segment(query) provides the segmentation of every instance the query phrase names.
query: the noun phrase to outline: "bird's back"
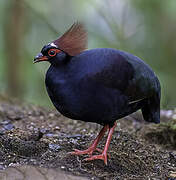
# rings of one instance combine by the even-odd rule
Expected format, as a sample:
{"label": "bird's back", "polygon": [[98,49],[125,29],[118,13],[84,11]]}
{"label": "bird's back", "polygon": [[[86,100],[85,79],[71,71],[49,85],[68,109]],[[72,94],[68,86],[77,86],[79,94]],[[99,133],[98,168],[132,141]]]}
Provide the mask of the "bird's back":
{"label": "bird's back", "polygon": [[124,93],[131,97],[131,100],[136,100],[134,99],[140,97],[147,95],[148,97],[149,90],[151,94],[156,91],[160,89],[159,83],[158,79],[155,74],[149,66],[143,61],[139,58],[129,53],[122,51],[114,49],[108,48],[101,48],[97,49],[88,50],[83,52],[79,55],[73,58],[71,64],[71,72],[79,78],[88,77],[98,82],[100,82],[104,85],[108,87],[120,90]]}

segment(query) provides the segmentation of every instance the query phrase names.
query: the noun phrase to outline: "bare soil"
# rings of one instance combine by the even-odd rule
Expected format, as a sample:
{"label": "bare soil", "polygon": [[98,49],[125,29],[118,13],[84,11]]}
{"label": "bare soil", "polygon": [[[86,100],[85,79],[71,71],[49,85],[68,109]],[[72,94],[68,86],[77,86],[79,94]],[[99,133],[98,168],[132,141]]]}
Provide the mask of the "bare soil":
{"label": "bare soil", "polygon": [[[50,110],[32,105],[24,104],[1,97],[0,98],[0,177],[5,177],[4,173],[8,176],[8,172],[13,173],[7,169],[15,167],[23,173],[24,167],[31,167],[27,174],[32,177],[33,173],[37,168],[44,172],[48,169],[51,174],[43,179],[51,179],[52,174],[59,179],[59,173],[62,177],[70,177],[67,179],[76,179],[75,177],[86,179],[113,179],[120,180],[125,179],[129,180],[152,179],[166,179],[171,180],[176,179],[176,111],[170,110],[161,111],[162,123],[158,125],[144,123],[140,112],[124,118],[117,121],[117,127],[113,136],[109,151],[108,165],[106,166],[101,160],[89,161],[83,161],[88,155],[76,156],[68,154],[75,149],[86,149],[90,144],[102,127],[96,124],[73,120],[64,117],[55,110]],[[99,145],[99,148],[103,149],[105,143],[106,137],[105,137]],[[69,176],[63,176],[64,173]]]}

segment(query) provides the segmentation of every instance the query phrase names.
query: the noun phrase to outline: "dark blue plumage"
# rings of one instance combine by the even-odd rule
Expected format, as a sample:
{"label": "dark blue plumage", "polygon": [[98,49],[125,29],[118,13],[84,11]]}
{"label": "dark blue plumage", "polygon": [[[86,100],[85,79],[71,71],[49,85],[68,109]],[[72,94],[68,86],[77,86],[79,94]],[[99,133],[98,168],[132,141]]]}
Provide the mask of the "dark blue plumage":
{"label": "dark blue plumage", "polygon": [[[64,115],[70,118],[99,123],[103,125],[108,124],[113,125],[115,120],[132,113],[141,108],[143,109],[148,108],[148,103],[156,103],[156,109],[147,116],[144,117],[146,121],[159,122],[159,99],[160,87],[158,79],[150,68],[140,59],[128,53],[113,49],[94,49],[85,51],[74,57],[68,57],[61,56],[59,62],[58,61],[59,57],[55,56],[55,60],[51,60],[51,65],[47,72],[45,81],[48,93],[55,107]],[[158,111],[158,115],[154,111]]]}
{"label": "dark blue plumage", "polygon": [[[152,69],[140,59],[132,54],[114,49],[106,48],[87,50],[83,51],[83,44],[78,43],[80,41],[77,36],[76,38],[79,48],[70,42],[70,47],[64,45],[68,43],[68,39],[73,36],[74,38],[74,32],[78,33],[80,31],[84,35],[82,27],[80,24],[76,24],[62,37],[44,47],[41,52],[34,61],[48,60],[51,64],[47,72],[45,81],[48,94],[50,98],[57,110],[67,117],[88,122],[94,122],[103,125],[104,127],[97,138],[89,149],[84,151],[76,151],[75,154],[83,154],[87,153],[92,154],[92,152],[96,150],[96,146],[104,133],[107,129],[111,130],[114,126],[116,120],[132,113],[140,109],[141,109],[145,120],[149,122],[160,123],[160,84],[158,79]],[[107,158],[106,156],[109,140],[101,156],[93,156],[86,160],[100,159],[104,159],[105,163],[107,163]],[[74,46],[75,50],[71,50],[71,46]],[[112,133],[108,136],[111,140]],[[68,38],[67,41],[63,38]]]}

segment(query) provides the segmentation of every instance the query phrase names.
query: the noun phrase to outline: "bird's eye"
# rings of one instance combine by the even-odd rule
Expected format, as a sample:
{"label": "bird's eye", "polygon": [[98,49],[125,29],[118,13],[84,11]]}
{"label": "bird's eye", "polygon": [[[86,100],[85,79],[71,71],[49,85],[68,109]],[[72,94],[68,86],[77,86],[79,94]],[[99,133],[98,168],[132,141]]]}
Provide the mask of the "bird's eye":
{"label": "bird's eye", "polygon": [[62,51],[58,49],[51,49],[48,51],[48,55],[52,57],[55,56],[56,56],[57,52],[58,53]]}
{"label": "bird's eye", "polygon": [[51,56],[55,56],[57,52],[56,53],[56,49],[51,49],[48,51],[48,55]]}

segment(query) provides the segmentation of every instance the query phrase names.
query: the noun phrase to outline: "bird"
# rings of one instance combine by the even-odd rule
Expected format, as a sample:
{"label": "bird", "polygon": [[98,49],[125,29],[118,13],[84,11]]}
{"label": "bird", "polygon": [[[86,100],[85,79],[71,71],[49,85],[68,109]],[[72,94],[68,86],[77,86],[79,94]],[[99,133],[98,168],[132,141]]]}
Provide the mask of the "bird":
{"label": "bird", "polygon": [[[76,149],[70,154],[75,155],[87,155],[89,156],[83,160],[90,161],[100,159],[107,165],[107,153],[112,137],[115,128],[117,124],[116,121],[137,111],[137,110],[141,110],[145,121],[153,123],[160,123],[160,109],[161,89],[159,79],[151,68],[142,60],[137,56],[121,50],[110,48],[103,48],[87,49],[88,37],[86,29],[83,23],[75,22],[66,32],[57,39],[45,45],[40,52],[34,59],[34,63],[48,61],[50,66],[46,74],[45,81],[46,89],[51,100],[56,109],[63,115],[69,118],[86,122],[91,122],[99,124],[103,126],[101,130],[95,139],[86,150],[80,150]],[[103,150],[96,147],[102,139],[107,131],[108,132],[107,139]],[[96,150],[99,154],[93,154]]]}

